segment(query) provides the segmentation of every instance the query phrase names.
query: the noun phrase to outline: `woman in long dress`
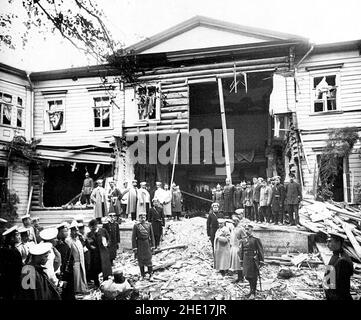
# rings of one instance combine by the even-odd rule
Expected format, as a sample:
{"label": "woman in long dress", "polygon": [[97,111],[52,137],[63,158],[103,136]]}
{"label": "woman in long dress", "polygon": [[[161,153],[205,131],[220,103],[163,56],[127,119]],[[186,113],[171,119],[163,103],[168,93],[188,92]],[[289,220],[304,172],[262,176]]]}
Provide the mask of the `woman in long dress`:
{"label": "woman in long dress", "polygon": [[70,233],[71,237],[69,242],[70,246],[70,262],[68,262],[72,264],[74,284],[74,294],[83,294],[87,292],[87,284],[85,263],[83,246],[79,238],[78,234],[79,230],[76,221],[70,227],[71,232]]}
{"label": "woman in long dress", "polygon": [[231,246],[230,245],[230,237],[231,237],[229,228],[225,224],[225,219],[218,219],[219,227],[215,234],[214,245],[214,258],[215,262],[214,265],[215,269],[220,271],[220,273],[224,276],[226,271],[229,270],[230,266],[231,259],[230,250]]}

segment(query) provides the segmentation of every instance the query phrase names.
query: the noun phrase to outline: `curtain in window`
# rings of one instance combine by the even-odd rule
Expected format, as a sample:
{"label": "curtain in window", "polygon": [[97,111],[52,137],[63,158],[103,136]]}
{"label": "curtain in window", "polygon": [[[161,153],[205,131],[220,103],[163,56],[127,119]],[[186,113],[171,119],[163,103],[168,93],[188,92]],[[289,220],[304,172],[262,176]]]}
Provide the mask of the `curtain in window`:
{"label": "curtain in window", "polygon": [[11,118],[12,106],[10,105],[4,104],[2,105],[3,107],[3,124],[9,124],[10,126],[11,122]]}

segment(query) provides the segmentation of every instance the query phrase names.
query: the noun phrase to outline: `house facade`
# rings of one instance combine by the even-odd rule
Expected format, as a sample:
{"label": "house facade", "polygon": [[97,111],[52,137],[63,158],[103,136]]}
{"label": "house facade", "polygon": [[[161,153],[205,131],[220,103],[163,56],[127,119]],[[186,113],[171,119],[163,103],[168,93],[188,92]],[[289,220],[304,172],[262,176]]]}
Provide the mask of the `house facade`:
{"label": "house facade", "polygon": [[[113,177],[119,186],[132,179],[145,180],[153,187],[155,181],[176,182],[182,190],[208,198],[217,183],[223,184],[226,177],[231,178],[234,184],[256,176],[270,177],[276,174],[287,180],[289,172],[295,172],[303,187],[304,193],[314,194],[320,165],[319,156],[328,139],[328,131],[346,126],[360,128],[361,108],[360,41],[313,46],[306,39],[294,35],[247,27],[198,16],[129,47],[139,65],[135,82],[124,82],[115,66],[105,65],[32,73],[28,76],[25,72],[4,65],[1,70],[1,83],[4,93],[14,97],[12,111],[11,126],[4,110],[1,115],[1,141],[11,141],[14,135],[21,135],[36,142],[36,161],[24,166],[25,173],[18,187],[8,166],[6,176],[9,186],[21,194],[20,213],[26,211],[30,190],[31,194],[31,212],[55,223],[75,209],[68,206],[80,192],[85,171],[95,179]],[[343,164],[337,201],[355,202],[355,187],[361,180],[361,165],[358,142]],[[3,167],[7,164],[5,143],[0,155]],[[319,94],[317,90],[324,85],[329,89],[325,95]],[[9,97],[3,95],[2,104],[10,105]],[[24,108],[23,121],[15,114]],[[91,216],[91,209],[83,209],[83,213]],[[124,139],[129,147],[124,148]]]}

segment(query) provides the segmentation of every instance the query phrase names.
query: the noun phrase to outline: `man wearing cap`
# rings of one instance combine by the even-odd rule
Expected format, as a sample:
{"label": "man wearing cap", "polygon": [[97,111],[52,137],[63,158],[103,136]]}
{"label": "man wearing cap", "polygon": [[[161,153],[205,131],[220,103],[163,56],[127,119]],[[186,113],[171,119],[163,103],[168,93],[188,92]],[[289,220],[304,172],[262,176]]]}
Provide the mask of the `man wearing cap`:
{"label": "man wearing cap", "polygon": [[215,203],[212,203],[211,208],[208,215],[206,224],[207,230],[207,235],[209,238],[211,242],[212,246],[212,252],[214,252],[214,242],[215,234],[219,227],[218,218],[222,216],[219,211],[219,205],[216,201]]}
{"label": "man wearing cap", "polygon": [[90,263],[90,254],[89,245],[85,229],[85,224],[84,226],[83,222],[78,222],[77,220],[78,224],[79,234],[79,239],[83,246],[84,256],[86,272],[87,281],[88,280],[90,279],[89,275]]}
{"label": "man wearing cap", "polygon": [[224,204],[224,196],[223,191],[220,184],[217,184],[216,188],[217,189],[213,191],[212,198],[213,203],[218,203],[219,205],[218,212],[223,212]]}
{"label": "man wearing cap", "polygon": [[87,285],[85,263],[83,246],[79,239],[78,232],[78,226],[77,221],[73,220],[70,226],[70,264],[72,268],[73,274],[73,280],[74,290],[75,294],[83,294],[87,292]]}
{"label": "man wearing cap", "polygon": [[165,219],[162,206],[160,204],[158,199],[153,199],[153,207],[149,209],[148,221],[151,223],[154,235],[155,243],[155,249],[159,246],[161,238],[163,232],[163,228],[165,225]]}
{"label": "man wearing cap", "polygon": [[109,213],[109,217],[108,221],[109,222],[102,226],[108,232],[110,239],[108,247],[109,249],[110,260],[112,265],[115,258],[116,258],[117,250],[119,248],[120,238],[119,224],[116,222],[115,213]]}
{"label": "man wearing cap", "polygon": [[90,198],[94,205],[94,216],[99,222],[103,216],[104,218],[107,214],[107,208],[105,190],[102,185],[103,184],[103,180],[99,179],[98,181],[97,179],[97,186],[92,192]]}
{"label": "man wearing cap", "polygon": [[257,279],[260,275],[259,271],[261,264],[264,260],[264,254],[263,247],[261,241],[257,238],[253,236],[253,226],[248,224],[245,228],[246,233],[246,237],[241,243],[239,254],[243,268],[244,277],[249,281],[250,287],[250,293],[246,296],[250,299],[254,299],[256,294]]}
{"label": "man wearing cap", "polygon": [[30,254],[31,258],[29,264],[25,265],[22,269],[21,274],[21,287],[19,299],[23,300],[61,300],[60,293],[59,295],[58,289],[54,284],[48,277],[45,266],[48,260],[48,256],[52,249],[51,243],[44,242],[36,244],[30,248]]}
{"label": "man wearing cap", "polygon": [[245,216],[246,218],[252,220],[250,221],[254,221],[253,199],[253,192],[250,181],[247,181],[246,185],[246,189],[244,191],[245,196],[244,199],[244,204]]}
{"label": "man wearing cap", "polygon": [[259,213],[260,221],[262,222],[267,221],[265,222],[270,223],[271,216],[270,208],[272,192],[270,187],[268,186],[266,181],[264,179],[261,183],[260,195],[259,202]]}
{"label": "man wearing cap", "polygon": [[121,195],[121,191],[115,186],[115,182],[113,181],[111,181],[109,182],[110,188],[108,192],[109,208],[109,212],[115,213],[116,216],[120,216],[121,210],[121,205],[120,201]]}
{"label": "man wearing cap", "polygon": [[136,218],[139,219],[139,214],[141,213],[146,213],[144,214],[148,215],[150,196],[149,193],[146,188],[146,182],[142,182],[140,183],[140,187],[137,191],[137,201]]}
{"label": "man wearing cap", "polygon": [[272,188],[271,206],[273,218],[273,222],[277,225],[278,223],[283,224],[283,213],[285,194],[285,190],[284,186],[280,183],[280,178],[281,177],[278,176],[274,177],[274,184]]}
{"label": "man wearing cap", "polygon": [[237,209],[243,208],[242,198],[242,194],[243,190],[242,189],[241,184],[237,184],[235,187],[234,194],[233,193],[234,199],[234,207],[235,211]]}
{"label": "man wearing cap", "polygon": [[90,197],[94,187],[94,182],[92,178],[90,176],[88,172],[85,173],[85,178],[83,182],[82,191],[82,201],[86,200],[85,201],[86,205],[90,205]]}
{"label": "man wearing cap", "polygon": [[127,213],[128,219],[130,216],[133,221],[136,220],[137,202],[137,180],[133,180],[132,183],[131,187],[128,190],[128,198],[127,209]]}
{"label": "man wearing cap", "polygon": [[40,234],[40,230],[41,232],[44,228],[39,225],[39,219],[40,221],[39,217],[33,217],[32,219],[32,223],[34,230],[36,238],[37,243],[40,243],[41,241]]}
{"label": "man wearing cap", "polygon": [[127,217],[127,213],[128,195],[128,183],[126,180],[123,184],[123,188],[119,191],[121,191],[121,207],[122,211],[121,216],[125,218]]}
{"label": "man wearing cap", "polygon": [[4,231],[2,235],[4,238],[4,244],[2,248],[0,248],[0,299],[8,300],[12,300],[16,299],[20,289],[21,272],[22,264],[22,258],[20,252],[16,249],[16,245],[21,242],[20,234],[19,234],[17,226],[14,226]]}
{"label": "man wearing cap", "polygon": [[132,245],[133,251],[137,259],[141,274],[141,280],[145,279],[145,266],[147,266],[149,275],[149,280],[152,281],[153,268],[152,267],[152,252],[154,248],[155,244],[154,234],[153,232],[152,225],[146,221],[146,216],[144,212],[139,215],[139,222],[134,225],[132,235]]}
{"label": "man wearing cap", "polygon": [[235,188],[233,184],[231,184],[231,179],[229,178],[228,177],[225,181],[225,185],[223,189],[224,199],[224,213],[226,217],[230,218],[234,212],[234,190]]}
{"label": "man wearing cap", "polygon": [[34,245],[35,243],[31,241],[30,243],[29,238],[29,231],[27,228],[21,227],[18,230],[19,233],[21,237],[21,242],[16,245],[16,247],[19,251],[22,257],[22,261],[24,265],[25,264],[28,262],[29,254],[29,250],[30,246]]}
{"label": "man wearing cap", "polygon": [[90,251],[90,267],[89,271],[90,279],[88,280],[93,280],[96,287],[99,287],[99,275],[102,271],[103,275],[103,280],[107,280],[112,273],[112,269],[108,247],[109,239],[109,233],[103,228],[99,228],[97,219],[92,219],[89,223],[90,232],[87,234],[87,238]]}
{"label": "man wearing cap", "polygon": [[161,203],[159,204],[163,205],[164,199],[164,189],[162,187],[162,183],[158,181],[157,183],[156,181],[156,191],[155,189],[154,195],[152,201],[155,199],[156,199]]}
{"label": "man wearing cap", "polygon": [[63,222],[57,226],[58,233],[57,238],[57,243],[55,247],[61,255],[60,278],[66,284],[64,289],[63,289],[61,294],[62,300],[74,300],[75,298],[74,294],[73,275],[72,269],[70,263],[70,254],[71,256],[70,248],[69,229],[69,225],[67,222]]}
{"label": "man wearing cap", "polygon": [[260,221],[259,212],[260,192],[260,190],[262,186],[263,178],[261,177],[258,178],[258,180],[255,176],[253,179],[253,201],[254,207],[255,221],[259,222]]}
{"label": "man wearing cap", "polygon": [[291,225],[295,225],[300,226],[299,221],[299,212],[298,214],[299,206],[300,201],[301,203],[302,197],[302,192],[300,184],[295,181],[295,175],[292,173],[289,175],[290,179],[289,183],[285,186],[285,190],[286,198],[285,200],[288,206],[288,212]]}
{"label": "man wearing cap", "polygon": [[169,185],[165,183],[164,185],[163,196],[164,196],[163,201],[163,210],[164,216],[168,219],[170,219],[172,216],[172,206],[171,202],[172,200],[172,192],[173,191],[169,190]]}
{"label": "man wearing cap", "polygon": [[343,250],[343,246],[344,238],[340,235],[334,232],[330,232],[327,241],[327,246],[333,253],[326,270],[323,283],[327,300],[352,300],[352,297],[350,293],[350,278],[353,273],[353,264],[349,255]]}
{"label": "man wearing cap", "polygon": [[61,255],[55,247],[57,240],[58,230],[54,227],[50,227],[52,228],[47,228],[41,231],[40,234],[41,239],[46,243],[51,243],[51,249],[49,254],[48,259],[44,267],[50,281],[52,281],[55,286],[59,285],[59,280],[57,276],[58,274],[60,278],[60,267],[62,263],[61,259]]}
{"label": "man wearing cap", "polygon": [[33,243],[37,243],[36,235],[34,227],[31,224],[31,219],[29,214],[27,214],[23,216],[22,215],[21,219],[24,227],[28,229],[29,231],[29,240],[35,242]]}
{"label": "man wearing cap", "polygon": [[182,194],[179,188],[179,186],[176,186],[173,182],[172,193],[172,215],[174,219],[180,220],[180,216],[182,211],[182,207],[183,199]]}

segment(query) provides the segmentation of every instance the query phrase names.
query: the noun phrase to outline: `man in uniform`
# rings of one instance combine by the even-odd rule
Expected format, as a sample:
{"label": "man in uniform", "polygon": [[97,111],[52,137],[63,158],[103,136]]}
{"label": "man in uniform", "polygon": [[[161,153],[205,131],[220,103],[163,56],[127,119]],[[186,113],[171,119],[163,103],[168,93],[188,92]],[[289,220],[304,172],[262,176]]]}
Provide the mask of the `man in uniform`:
{"label": "man in uniform", "polygon": [[152,251],[154,250],[155,242],[152,226],[149,222],[146,221],[146,213],[139,213],[139,222],[134,225],[132,235],[132,245],[133,251],[137,259],[141,274],[141,280],[145,279],[145,266],[147,266],[149,275],[149,280],[152,281],[153,270],[152,265]]}
{"label": "man in uniform", "polygon": [[4,242],[3,247],[0,248],[0,300],[14,300],[17,296],[20,289],[20,285],[22,262],[22,258],[20,252],[16,249],[16,245],[21,242],[20,234],[19,234],[17,226],[14,226],[3,232]]}
{"label": "man in uniform", "polygon": [[279,224],[277,223],[283,224],[283,211],[285,195],[285,190],[283,186],[280,182],[280,177],[275,175],[274,180],[274,184],[272,188],[271,205],[273,220],[274,224]]}
{"label": "man in uniform", "polygon": [[326,299],[329,300],[352,300],[350,292],[350,278],[353,273],[353,264],[348,254],[344,252],[343,247],[343,243],[344,239],[340,235],[336,233],[330,232],[327,241],[327,245],[329,249],[333,252],[333,254],[328,264],[323,283],[324,284]]}
{"label": "man in uniform", "polygon": [[207,229],[207,235],[209,238],[211,242],[212,246],[212,252],[214,252],[214,242],[215,234],[217,231],[219,227],[218,218],[219,218],[223,217],[220,214],[219,209],[219,205],[217,202],[213,202],[207,218],[207,225],[206,223]]}
{"label": "man in uniform", "polygon": [[286,196],[286,200],[288,207],[288,212],[291,225],[295,225],[300,226],[299,221],[299,213],[298,215],[299,204],[302,199],[302,193],[300,184],[294,181],[296,176],[292,173],[289,175],[290,179],[289,183],[286,185],[285,190]]}
{"label": "man in uniform", "polygon": [[34,230],[36,238],[36,242],[39,243],[41,242],[40,233],[44,228],[39,225],[40,218],[38,217],[33,217],[32,219],[32,223]]}
{"label": "man in uniform", "polygon": [[152,225],[155,241],[155,249],[159,246],[162,234],[163,234],[163,228],[165,225],[165,218],[162,206],[160,204],[159,200],[155,199],[153,199],[153,206],[149,211],[148,220]]}
{"label": "man in uniform", "polygon": [[234,212],[234,189],[235,189],[234,185],[231,184],[231,181],[228,177],[225,181],[226,185],[225,185],[223,190],[224,198],[224,213],[226,217],[231,218],[231,217]]}
{"label": "man in uniform", "polygon": [[31,219],[29,214],[27,214],[23,216],[22,215],[21,219],[24,227],[28,229],[29,231],[29,241],[34,241],[32,242],[37,243],[36,235],[35,230],[31,223]]}
{"label": "man in uniform", "polygon": [[110,239],[108,247],[109,251],[110,259],[112,266],[113,262],[116,257],[118,246],[119,248],[120,238],[119,225],[116,221],[115,213],[109,213],[109,217],[108,222],[107,224],[104,224],[103,228],[108,232]]}
{"label": "man in uniform", "polygon": [[128,189],[128,198],[127,209],[127,213],[128,219],[130,216],[132,220],[136,220],[137,201],[137,189],[138,191],[137,184],[137,180],[133,180],[132,182],[132,186]]}
{"label": "man in uniform", "polygon": [[86,205],[90,205],[90,198],[92,191],[94,187],[94,182],[92,178],[90,176],[88,172],[86,172],[84,182],[83,180],[82,193],[83,201],[85,200]]}
{"label": "man in uniform", "polygon": [[51,243],[42,242],[42,243],[33,245],[30,249],[31,260],[29,264],[24,266],[21,273],[22,279],[22,283],[28,284],[29,280],[29,271],[34,272],[35,278],[29,282],[35,281],[32,286],[31,283],[27,286],[22,286],[20,294],[20,300],[61,300],[60,295],[58,291],[59,290],[49,279],[45,270],[44,266],[48,260],[48,256],[52,249]]}
{"label": "man in uniform", "polygon": [[252,200],[253,198],[254,209],[255,221],[260,222],[259,211],[260,192],[260,190],[262,186],[263,178],[258,178],[258,180],[255,176],[253,179],[253,193]]}
{"label": "man in uniform", "polygon": [[264,260],[264,254],[263,247],[261,241],[257,238],[253,236],[253,226],[248,224],[245,228],[246,233],[246,237],[241,243],[241,247],[239,252],[241,261],[243,265],[243,269],[244,277],[249,281],[250,285],[250,293],[246,296],[250,299],[255,299],[257,283],[257,280],[260,275],[259,272],[260,267]]}

